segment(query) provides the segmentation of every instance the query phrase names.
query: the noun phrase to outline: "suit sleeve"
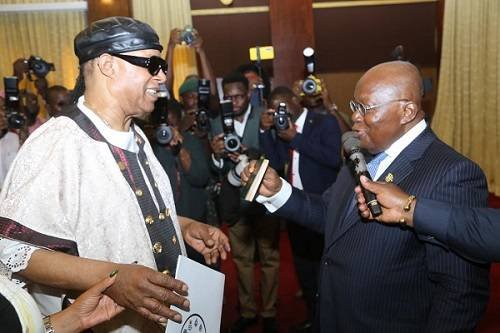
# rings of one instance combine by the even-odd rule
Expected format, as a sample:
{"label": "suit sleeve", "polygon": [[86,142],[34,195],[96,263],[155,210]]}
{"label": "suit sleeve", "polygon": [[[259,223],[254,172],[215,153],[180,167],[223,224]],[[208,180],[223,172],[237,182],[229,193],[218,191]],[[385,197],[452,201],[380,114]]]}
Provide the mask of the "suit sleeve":
{"label": "suit sleeve", "polygon": [[293,188],[291,196],[281,208],[276,211],[276,215],[287,219],[319,233],[324,234],[325,224],[327,217],[327,211],[329,199],[332,194],[333,185],[322,194],[323,195],[312,194],[296,188]]}
{"label": "suit sleeve", "polygon": [[[426,332],[472,332],[483,314],[488,299],[489,287],[489,266],[474,263],[463,258],[453,252],[431,243],[426,243],[426,263],[429,279],[433,285],[433,299],[429,313]],[[460,206],[485,206],[487,202],[487,192],[486,181],[482,172],[476,165],[467,160],[462,160],[451,167],[436,185],[432,192],[432,199]]]}
{"label": "suit sleeve", "polygon": [[312,130],[315,131],[320,131],[320,135],[310,135],[306,137],[298,133],[290,143],[290,146],[300,152],[299,153],[309,157],[315,161],[329,167],[340,169],[342,161],[341,158],[341,138],[340,129],[337,120],[332,116],[325,116],[316,120],[321,123]]}
{"label": "suit sleeve", "polygon": [[[414,221],[416,231],[422,234],[431,235],[461,254],[472,259],[477,261],[494,262],[500,261],[500,243],[497,236],[500,235],[500,211],[495,209],[477,208],[454,207],[450,204],[426,199],[419,199],[415,210]],[[425,216],[431,212],[441,217],[435,219],[435,223],[429,223],[430,219]]]}

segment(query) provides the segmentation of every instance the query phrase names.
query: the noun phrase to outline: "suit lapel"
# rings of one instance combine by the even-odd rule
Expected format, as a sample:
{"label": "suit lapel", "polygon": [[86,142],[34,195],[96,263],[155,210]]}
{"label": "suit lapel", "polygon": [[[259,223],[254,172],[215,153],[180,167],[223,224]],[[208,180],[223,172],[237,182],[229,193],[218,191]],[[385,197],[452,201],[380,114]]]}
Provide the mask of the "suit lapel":
{"label": "suit lapel", "polygon": [[[430,128],[426,128],[412,143],[406,147],[383,173],[379,180],[384,181],[387,175],[391,172],[394,176],[394,183],[399,184],[414,171],[414,161],[420,159],[430,144],[437,138]],[[338,221],[337,228],[333,229],[333,234],[325,248],[328,248],[332,245],[356,223],[361,219],[356,208],[347,211],[346,206],[351,204],[355,183],[353,176],[351,182],[346,182],[345,187],[347,189],[339,193],[342,197],[341,206],[337,207],[336,213],[331,216],[328,213],[328,221]],[[330,212],[331,207],[328,208]]]}
{"label": "suit lapel", "polygon": [[306,138],[309,134],[311,130],[314,125],[314,123],[316,120],[314,116],[315,115],[313,112],[309,111],[307,111],[306,119],[305,119],[302,132],[302,136],[303,134]]}

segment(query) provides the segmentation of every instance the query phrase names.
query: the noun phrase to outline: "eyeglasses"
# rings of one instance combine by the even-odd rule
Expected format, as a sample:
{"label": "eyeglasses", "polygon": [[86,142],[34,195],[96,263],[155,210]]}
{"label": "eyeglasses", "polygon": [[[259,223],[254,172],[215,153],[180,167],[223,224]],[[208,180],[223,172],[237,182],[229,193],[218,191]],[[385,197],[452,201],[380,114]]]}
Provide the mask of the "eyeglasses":
{"label": "eyeglasses", "polygon": [[410,100],[406,99],[395,99],[397,100],[392,100],[387,102],[375,105],[365,105],[356,101],[352,100],[349,103],[350,108],[353,113],[354,113],[358,112],[361,116],[365,116],[367,112],[373,109],[387,105],[396,102],[410,102]]}
{"label": "eyeglasses", "polygon": [[161,69],[166,76],[167,70],[167,64],[165,60],[157,56],[152,56],[148,58],[144,57],[130,56],[132,55],[117,54],[113,53],[111,55],[122,59],[134,65],[141,67],[146,68],[152,76],[156,76]]}

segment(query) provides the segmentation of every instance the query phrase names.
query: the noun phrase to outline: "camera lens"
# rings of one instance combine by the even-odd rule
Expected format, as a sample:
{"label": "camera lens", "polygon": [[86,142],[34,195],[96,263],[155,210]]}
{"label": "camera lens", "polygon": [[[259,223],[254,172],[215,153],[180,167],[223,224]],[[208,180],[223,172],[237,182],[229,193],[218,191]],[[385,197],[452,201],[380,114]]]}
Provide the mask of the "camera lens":
{"label": "camera lens", "polygon": [[23,127],[25,123],[26,120],[25,119],[22,115],[16,112],[12,112],[11,114],[7,116],[8,120],[8,127],[14,129],[18,129]]}
{"label": "camera lens", "polygon": [[317,89],[317,85],[315,81],[311,79],[307,79],[303,81],[302,89],[306,94],[311,95],[315,94]]}
{"label": "camera lens", "polygon": [[224,147],[227,151],[231,152],[235,152],[239,150],[240,146],[240,141],[238,137],[234,135],[230,134],[224,137]]}
{"label": "camera lens", "polygon": [[160,124],[156,132],[156,138],[159,144],[165,145],[169,143],[172,140],[173,136],[171,128],[168,125],[164,124]]}

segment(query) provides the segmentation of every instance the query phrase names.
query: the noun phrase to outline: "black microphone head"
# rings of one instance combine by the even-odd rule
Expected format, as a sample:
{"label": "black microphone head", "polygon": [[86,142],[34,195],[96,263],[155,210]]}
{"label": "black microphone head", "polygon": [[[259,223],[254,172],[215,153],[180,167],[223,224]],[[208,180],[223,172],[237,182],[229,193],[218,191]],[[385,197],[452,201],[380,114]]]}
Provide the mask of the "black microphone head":
{"label": "black microphone head", "polygon": [[355,132],[351,131],[350,131],[343,133],[342,138],[341,138],[344,150],[348,153],[352,152],[353,150],[357,150],[359,149],[360,141]]}

